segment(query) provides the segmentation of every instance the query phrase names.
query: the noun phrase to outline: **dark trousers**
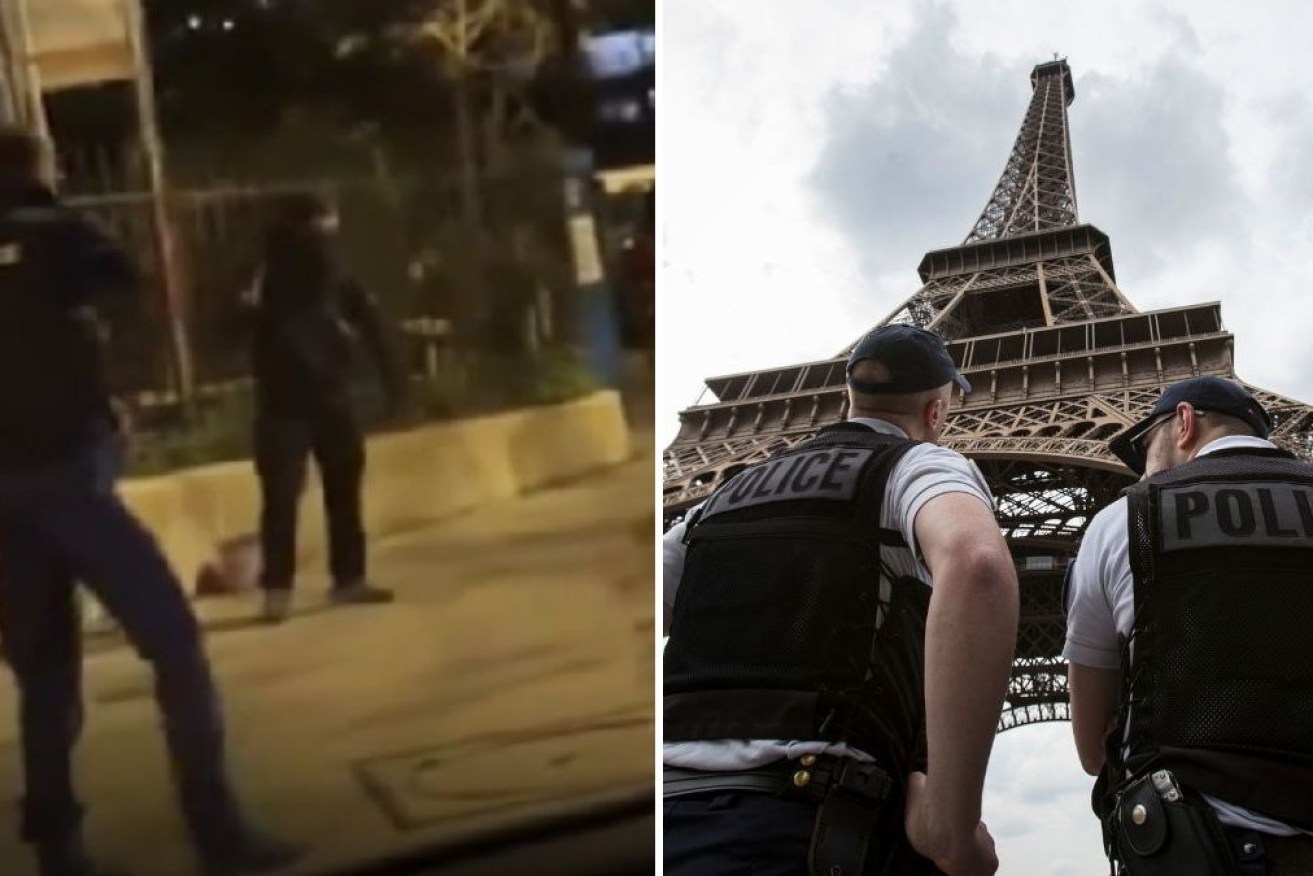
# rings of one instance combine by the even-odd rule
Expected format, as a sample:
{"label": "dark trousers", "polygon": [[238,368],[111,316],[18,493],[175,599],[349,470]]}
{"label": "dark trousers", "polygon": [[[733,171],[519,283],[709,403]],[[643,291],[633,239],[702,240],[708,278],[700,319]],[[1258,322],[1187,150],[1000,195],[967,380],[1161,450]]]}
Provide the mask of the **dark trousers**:
{"label": "dark trousers", "polygon": [[1290,836],[1276,836],[1228,826],[1223,829],[1230,836],[1234,849],[1243,849],[1247,842],[1256,841],[1265,849],[1264,863],[1260,871],[1267,876],[1305,876],[1313,872],[1313,836],[1302,835]]}
{"label": "dark trousers", "polygon": [[676,876],[809,876],[808,856],[817,810],[816,803],[786,799],[761,793],[712,792],[669,799],[664,802],[664,875]]}
{"label": "dark trousers", "polygon": [[[664,874],[674,876],[810,876],[809,855],[819,807],[818,803],[767,794],[729,791],[682,796],[664,801]],[[902,832],[902,800],[889,805],[890,821],[870,840],[863,875],[942,876],[941,871],[913,851]]]}
{"label": "dark trousers", "polygon": [[75,582],[89,588],[119,624],[136,650],[154,669],[156,699],[161,712],[173,774],[185,820],[196,843],[203,849],[222,847],[244,827],[225,770],[223,725],[218,697],[196,621],[179,582],[153,539],[113,492],[118,447],[109,439],[62,463],[37,471],[0,473],[0,644],[17,679],[24,778],[21,833],[31,842],[57,842],[77,830],[83,813],[73,786],[71,755],[82,728],[81,671],[81,629],[75,601]]}
{"label": "dark trousers", "polygon": [[305,485],[307,461],[312,454],[320,473],[329,537],[330,569],[335,587],[343,587],[363,581],[366,572],[365,539],[362,517],[361,490],[365,464],[363,436],[352,412],[345,408],[311,416],[289,416],[263,412],[257,416],[255,431],[255,461],[262,489],[261,537],[263,556],[262,586],[268,590],[290,590],[295,577],[298,504]]}

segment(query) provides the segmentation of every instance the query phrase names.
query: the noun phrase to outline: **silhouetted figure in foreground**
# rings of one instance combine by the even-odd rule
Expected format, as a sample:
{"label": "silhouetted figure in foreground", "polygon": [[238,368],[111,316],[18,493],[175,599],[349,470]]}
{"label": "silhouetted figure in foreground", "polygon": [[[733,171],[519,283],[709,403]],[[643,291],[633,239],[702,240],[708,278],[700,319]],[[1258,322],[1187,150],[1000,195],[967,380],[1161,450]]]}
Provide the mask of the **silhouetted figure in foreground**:
{"label": "silhouetted figure in foreground", "polygon": [[207,874],[255,873],[279,868],[298,860],[302,851],[261,834],[246,818],[228,779],[221,708],[198,626],[179,581],[153,539],[113,491],[118,462],[117,425],[102,365],[96,309],[112,296],[130,294],[137,280],[130,260],[98,230],[61,205],[53,193],[54,163],[49,144],[25,131],[0,128],[0,641],[18,684],[24,791],[21,812],[23,838],[36,846],[41,876],[104,876],[85,850],[80,823],[83,812],[74,790],[71,753],[81,730],[81,631],[75,603],[75,581],[88,587],[116,620],[140,656],[151,664],[173,775],[184,821]]}

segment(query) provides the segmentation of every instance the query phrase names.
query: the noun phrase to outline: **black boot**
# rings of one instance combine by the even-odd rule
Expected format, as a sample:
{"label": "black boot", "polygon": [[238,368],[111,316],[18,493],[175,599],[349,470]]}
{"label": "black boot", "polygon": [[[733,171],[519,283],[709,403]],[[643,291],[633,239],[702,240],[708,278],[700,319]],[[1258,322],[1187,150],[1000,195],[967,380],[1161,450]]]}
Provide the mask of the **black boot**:
{"label": "black boot", "polygon": [[303,858],[307,851],[304,847],[272,837],[252,828],[246,828],[242,835],[224,845],[200,850],[201,867],[205,876],[243,876],[247,874],[267,873],[293,865]]}
{"label": "black boot", "polygon": [[50,840],[38,842],[36,849],[39,876],[130,876],[125,870],[102,867],[92,860],[86,849],[85,844],[80,834],[73,834],[58,840]]}

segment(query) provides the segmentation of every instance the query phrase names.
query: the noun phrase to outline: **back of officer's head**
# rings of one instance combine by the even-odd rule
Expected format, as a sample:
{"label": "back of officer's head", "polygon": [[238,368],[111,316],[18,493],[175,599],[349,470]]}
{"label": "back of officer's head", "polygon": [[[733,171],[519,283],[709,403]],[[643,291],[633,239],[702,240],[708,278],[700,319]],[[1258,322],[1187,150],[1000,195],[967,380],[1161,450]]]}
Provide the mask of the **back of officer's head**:
{"label": "back of officer's head", "polygon": [[954,384],[969,393],[970,385],[958,371],[942,340],[935,334],[912,326],[890,325],[872,330],[855,345],[849,357],[847,372],[851,417],[873,417],[889,421],[903,428],[911,437],[926,440],[936,440],[943,428]]}
{"label": "back of officer's head", "polygon": [[[1211,441],[1224,437],[1241,436],[1268,438],[1273,425],[1270,415],[1248,389],[1239,383],[1222,377],[1205,375],[1182,380],[1167,387],[1142,419],[1111,439],[1108,448],[1136,474],[1143,474],[1150,468],[1156,471],[1176,466],[1190,459]],[[1190,411],[1188,422],[1181,413],[1182,409]],[[1152,460],[1148,459],[1150,448],[1156,448]]]}
{"label": "back of officer's head", "polygon": [[8,187],[21,187],[35,185],[53,186],[53,154],[47,140],[39,135],[21,127],[5,125],[0,127],[0,185]]}

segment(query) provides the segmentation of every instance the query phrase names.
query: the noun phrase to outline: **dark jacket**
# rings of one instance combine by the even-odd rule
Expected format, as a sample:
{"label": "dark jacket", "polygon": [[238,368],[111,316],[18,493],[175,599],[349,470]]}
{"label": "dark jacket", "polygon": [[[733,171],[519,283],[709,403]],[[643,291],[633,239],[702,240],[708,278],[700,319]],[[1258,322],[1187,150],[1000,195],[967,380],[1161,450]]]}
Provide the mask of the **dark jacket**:
{"label": "dark jacket", "polygon": [[94,225],[60,203],[52,192],[37,184],[0,184],[0,470],[30,469],[72,455],[103,434],[113,425],[109,384],[99,332],[99,310],[115,296],[125,295],[137,285],[137,274],[128,256]]}
{"label": "dark jacket", "polygon": [[270,237],[259,288],[253,349],[253,367],[259,407],[265,413],[289,416],[310,416],[347,407],[350,403],[350,388],[360,345],[365,346],[375,361],[390,398],[395,399],[400,389],[395,368],[387,351],[379,311],[370,296],[340,268],[329,241],[316,233],[281,230]]}

